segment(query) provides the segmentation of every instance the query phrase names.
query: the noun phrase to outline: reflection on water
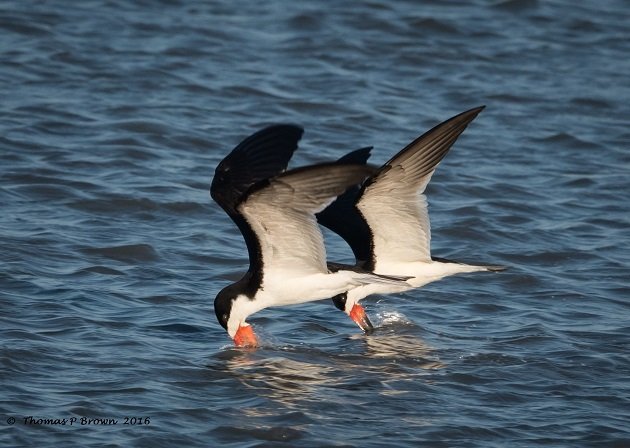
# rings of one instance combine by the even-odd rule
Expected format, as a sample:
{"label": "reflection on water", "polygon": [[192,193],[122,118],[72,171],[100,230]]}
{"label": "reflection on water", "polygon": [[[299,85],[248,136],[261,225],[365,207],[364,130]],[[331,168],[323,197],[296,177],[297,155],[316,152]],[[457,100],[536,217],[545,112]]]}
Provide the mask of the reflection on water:
{"label": "reflection on water", "polygon": [[[246,350],[234,348],[229,349],[229,356],[225,361],[222,368],[227,373],[242,386],[253,391],[258,395],[268,398],[282,404],[289,409],[294,409],[298,404],[317,399],[317,391],[335,379],[335,368],[322,362],[322,358],[312,351],[311,355],[312,360],[306,360],[310,353],[268,348]],[[250,408],[249,412],[258,412]]]}
{"label": "reflection on water", "polygon": [[[244,387],[289,409],[301,409],[305,403],[321,401],[327,394],[338,395],[339,390],[356,390],[376,392],[385,395],[403,394],[408,391],[407,382],[427,382],[429,371],[446,367],[434,350],[420,338],[408,331],[401,331],[400,323],[409,328],[409,323],[401,316],[385,315],[379,317],[379,321],[386,324],[376,328],[371,336],[360,334],[353,335],[342,342],[343,346],[334,351],[305,346],[266,346],[256,349],[227,348],[220,356],[221,370]],[[257,415],[261,412],[266,413],[270,410],[250,409],[246,412]]]}
{"label": "reflection on water", "polygon": [[416,368],[423,369],[438,369],[446,367],[439,359],[432,348],[421,339],[415,336],[407,334],[401,334],[393,330],[383,329],[379,328],[374,334],[365,338],[365,356],[373,358],[384,358],[393,360],[395,362],[401,362],[408,366],[413,364]]}
{"label": "reflection on water", "polygon": [[418,331],[418,326],[403,314],[395,310],[380,310],[373,313],[373,319],[375,326],[375,332],[369,336],[361,334],[354,335],[352,339],[363,339],[365,344],[364,356],[376,359],[379,358],[390,359],[397,363],[402,363],[407,366],[412,366],[422,369],[438,369],[446,366],[438,358],[436,351],[417,335]]}

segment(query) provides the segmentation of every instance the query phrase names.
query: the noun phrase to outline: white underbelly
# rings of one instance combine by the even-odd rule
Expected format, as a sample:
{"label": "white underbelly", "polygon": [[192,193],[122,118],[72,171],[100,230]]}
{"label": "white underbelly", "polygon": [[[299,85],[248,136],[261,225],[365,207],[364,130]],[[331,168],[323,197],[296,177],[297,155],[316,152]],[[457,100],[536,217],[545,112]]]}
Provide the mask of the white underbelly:
{"label": "white underbelly", "polygon": [[282,306],[296,304],[325,299],[329,298],[351,289],[355,283],[349,273],[343,272],[331,274],[313,274],[299,277],[293,276],[290,273],[286,272],[276,275],[271,274],[266,276],[263,282],[262,289],[257,296],[267,304],[266,306]]}

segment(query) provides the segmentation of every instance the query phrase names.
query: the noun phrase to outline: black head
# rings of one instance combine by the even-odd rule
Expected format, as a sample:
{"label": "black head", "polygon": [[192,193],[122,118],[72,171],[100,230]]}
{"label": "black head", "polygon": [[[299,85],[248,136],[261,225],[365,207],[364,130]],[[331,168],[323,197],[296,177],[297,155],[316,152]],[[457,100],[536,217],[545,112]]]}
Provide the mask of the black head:
{"label": "black head", "polygon": [[234,285],[229,285],[221,290],[217,295],[214,302],[214,308],[217,319],[221,326],[226,330],[228,329],[228,322],[230,318],[233,303],[236,296],[232,290]]}
{"label": "black head", "polygon": [[333,304],[336,305],[334,306],[340,310],[345,312],[345,307],[347,299],[347,293],[345,292],[332,297]]}

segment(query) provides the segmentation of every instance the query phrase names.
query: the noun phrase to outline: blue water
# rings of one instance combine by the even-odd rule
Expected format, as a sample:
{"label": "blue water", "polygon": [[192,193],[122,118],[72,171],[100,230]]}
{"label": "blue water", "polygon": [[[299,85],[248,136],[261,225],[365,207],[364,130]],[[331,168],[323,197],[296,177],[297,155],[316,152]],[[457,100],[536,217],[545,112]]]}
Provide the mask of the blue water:
{"label": "blue water", "polygon": [[[0,3],[0,442],[1,446],[168,447],[246,446],[433,447],[630,446],[630,76],[630,5],[623,0],[569,2],[561,0],[305,2],[84,1],[30,2],[9,0]],[[307,129],[292,166],[330,160],[361,146],[374,145],[372,162],[382,163],[423,131],[452,115],[483,103],[488,107],[469,127],[440,166],[428,188],[435,255],[465,261],[509,265],[505,273],[460,275],[404,294],[366,299],[366,307],[378,329],[368,338],[328,302],[266,310],[250,318],[265,344],[256,351],[235,349],[215,319],[211,304],[218,291],[245,271],[248,257],[240,234],[208,194],[215,165],[246,135],[269,123],[291,122]],[[346,246],[327,232],[330,259],[351,260]]]}

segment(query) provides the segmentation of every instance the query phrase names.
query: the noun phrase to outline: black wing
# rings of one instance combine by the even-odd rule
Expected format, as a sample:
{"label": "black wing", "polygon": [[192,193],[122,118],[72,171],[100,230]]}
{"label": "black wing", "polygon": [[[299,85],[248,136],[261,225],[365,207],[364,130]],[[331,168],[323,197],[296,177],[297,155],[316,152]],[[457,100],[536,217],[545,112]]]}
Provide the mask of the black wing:
{"label": "black wing", "polygon": [[236,212],[236,207],[250,187],[259,182],[277,175],[285,171],[303,133],[303,129],[299,126],[283,124],[284,125],[272,125],[257,132],[248,137],[236,146],[217,166],[210,190],[212,197],[232,218]]}
{"label": "black wing", "polygon": [[356,207],[369,226],[371,234],[379,237],[371,240],[371,256],[366,268],[371,269],[379,262],[395,261],[430,260],[430,223],[427,202],[424,191],[436,167],[471,121],[481,112],[483,106],[459,114],[439,124],[413,141],[381,167],[379,171],[364,183]]}
{"label": "black wing", "polygon": [[255,290],[262,282],[261,271],[255,267],[260,263],[261,257],[259,243],[251,227],[237,210],[237,206],[244,200],[246,194],[254,185],[273,177],[285,171],[303,133],[303,129],[299,126],[283,124],[269,126],[249,136],[236,146],[217,166],[210,190],[211,196],[226,212],[235,223],[241,232],[246,242],[250,261],[250,269],[247,274],[245,283]]}

